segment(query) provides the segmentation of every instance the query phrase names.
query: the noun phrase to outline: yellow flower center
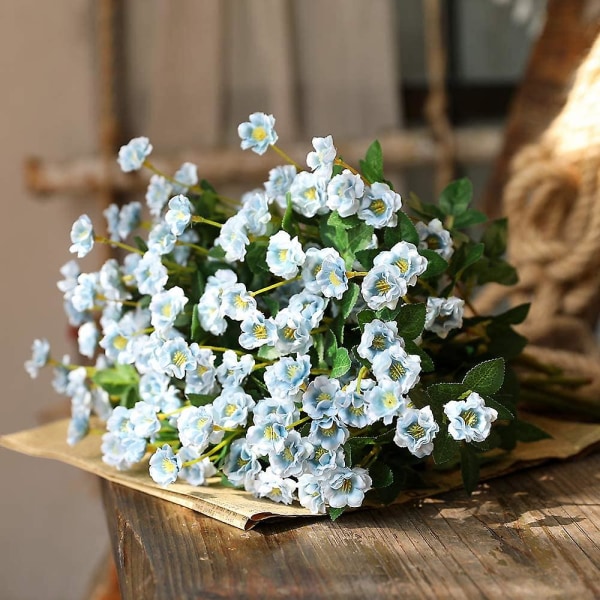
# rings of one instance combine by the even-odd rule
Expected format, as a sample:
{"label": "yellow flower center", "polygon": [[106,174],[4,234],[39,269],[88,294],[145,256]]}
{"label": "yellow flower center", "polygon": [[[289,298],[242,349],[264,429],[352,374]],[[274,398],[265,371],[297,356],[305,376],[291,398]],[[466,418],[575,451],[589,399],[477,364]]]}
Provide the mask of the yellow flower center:
{"label": "yellow flower center", "polygon": [[389,292],[392,286],[391,285],[387,279],[383,278],[376,280],[378,281],[374,284],[376,289],[379,294],[385,294]]}
{"label": "yellow flower center", "polygon": [[386,204],[380,199],[376,199],[370,204],[370,208],[373,213],[378,216],[384,213],[386,209]]}
{"label": "yellow flower center", "polygon": [[423,438],[425,435],[425,430],[422,426],[417,423],[412,423],[407,429],[408,434],[416,440]]}
{"label": "yellow flower center", "polygon": [[460,416],[462,417],[466,425],[470,427],[474,427],[478,421],[478,417],[476,413],[472,409],[468,409],[468,410],[461,412]]}
{"label": "yellow flower center", "polygon": [[392,380],[397,381],[406,373],[406,369],[398,362],[393,362],[390,368],[389,373]]}
{"label": "yellow flower center", "polygon": [[399,258],[395,263],[395,265],[400,269],[401,273],[405,273],[407,272],[409,268],[409,264],[407,260],[402,258]]}
{"label": "yellow flower center", "polygon": [[265,128],[261,126],[256,126],[258,127],[255,127],[252,133],[252,137],[255,141],[260,142],[264,140],[267,136],[267,132]]}
{"label": "yellow flower center", "polygon": [[185,353],[179,350],[177,350],[173,355],[172,359],[173,363],[174,364],[178,367],[180,367],[185,364],[187,359]]}
{"label": "yellow flower center", "polygon": [[256,324],[253,328],[253,333],[256,339],[263,340],[267,338],[267,329],[265,325],[261,324]]}

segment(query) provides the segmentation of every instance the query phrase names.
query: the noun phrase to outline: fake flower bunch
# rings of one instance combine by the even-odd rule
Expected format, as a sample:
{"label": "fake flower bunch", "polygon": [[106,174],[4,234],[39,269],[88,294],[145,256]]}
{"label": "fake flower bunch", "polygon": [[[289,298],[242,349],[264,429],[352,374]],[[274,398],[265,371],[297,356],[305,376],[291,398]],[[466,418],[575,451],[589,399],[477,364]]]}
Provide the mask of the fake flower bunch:
{"label": "fake flower bunch", "polygon": [[[256,113],[238,127],[242,148],[261,154],[272,148],[288,163],[271,170],[263,187],[246,193],[239,202],[218,195],[208,182],[198,180],[197,167],[187,162],[171,177],[159,172],[149,159],[153,146],[140,136],[120,149],[118,161],[124,172],[147,168],[153,172],[146,195],[146,209],[137,201],[105,210],[107,234],[99,235],[85,214],[72,227],[70,251],[82,259],[99,242],[121,249],[121,263],[111,257],[98,272],[83,273],[75,260],[64,266],[59,284],[69,322],[78,329],[79,353],[91,361],[84,367],[51,357],[48,342],[37,339],[27,369],[33,377],[47,363],[55,369],[54,388],[70,397],[73,411],[67,439],[72,445],[88,433],[92,412],[107,424],[102,437],[103,461],[121,470],[148,460],[151,479],[164,486],[180,481],[200,486],[217,473],[225,484],[242,487],[258,497],[286,503],[297,500],[315,514],[329,510],[333,517],[371,497],[377,502],[391,502],[401,490],[418,485],[423,470],[460,465],[467,491],[476,486],[482,456],[512,449],[518,439],[533,439],[541,433],[516,419],[517,391],[510,364],[526,343],[511,327],[526,318],[526,305],[495,316],[478,316],[469,302],[478,286],[492,281],[508,285],[517,280],[514,270],[504,260],[506,221],[487,222],[483,214],[469,207],[472,186],[464,179],[447,186],[436,205],[403,199],[384,177],[381,145],[373,142],[357,170],[339,158],[331,136],[314,139],[305,170],[278,148],[273,116]],[[467,232],[477,225],[483,232],[479,242],[472,239]],[[145,226],[147,238],[135,236]],[[141,222],[146,211],[151,222]]]}

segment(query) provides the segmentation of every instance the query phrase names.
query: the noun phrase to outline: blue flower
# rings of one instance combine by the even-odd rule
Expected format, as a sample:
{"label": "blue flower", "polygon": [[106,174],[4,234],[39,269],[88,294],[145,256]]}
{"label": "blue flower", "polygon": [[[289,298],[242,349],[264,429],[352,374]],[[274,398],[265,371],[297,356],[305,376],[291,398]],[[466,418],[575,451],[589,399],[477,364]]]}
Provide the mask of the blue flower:
{"label": "blue flower", "polygon": [[78,330],[78,348],[80,354],[92,359],[96,351],[99,338],[99,332],[95,322],[90,321],[81,325]]}
{"label": "blue flower", "polygon": [[300,413],[293,400],[284,398],[277,399],[271,398],[262,398],[256,404],[253,415],[254,424],[258,425],[267,421],[271,422],[276,421],[286,426],[293,424],[300,419]]}
{"label": "blue flower", "polygon": [[95,307],[97,290],[99,283],[99,273],[83,273],[79,275],[77,287],[73,291],[71,298],[72,305],[76,310],[81,312],[92,309]]}
{"label": "blue flower", "polygon": [[323,317],[328,301],[321,296],[310,292],[304,289],[302,292],[292,295],[289,299],[288,309],[293,312],[299,313],[305,321],[309,321],[312,328],[316,328],[320,323]]}
{"label": "blue flower", "polygon": [[278,137],[274,129],[275,123],[274,116],[259,112],[249,115],[249,121],[241,123],[238,127],[238,134],[241,139],[241,149],[252,149],[252,151],[260,155],[264,154],[270,145],[276,144]]}
{"label": "blue flower", "polygon": [[326,255],[322,262],[319,270],[316,276],[316,283],[322,294],[327,298],[332,298],[341,299],[343,295],[348,288],[348,279],[344,261],[338,253],[332,249],[326,249],[330,251]]}
{"label": "blue flower", "polygon": [[273,364],[266,367],[264,377],[264,381],[270,393],[273,398],[283,398],[292,397],[298,393],[301,385],[305,382],[309,375],[311,366],[309,356],[305,355],[298,355],[296,360],[291,357],[283,357]]}
{"label": "blue flower", "polygon": [[320,444],[312,443],[313,447],[312,453],[305,462],[306,471],[320,478],[329,471],[332,471],[339,467],[345,466],[345,460],[343,450],[340,446],[334,449],[328,449]]}
{"label": "blue flower", "polygon": [[242,322],[240,328],[242,333],[239,337],[239,343],[242,348],[247,349],[254,349],[264,345],[273,346],[277,339],[277,327],[272,319],[267,319],[260,311],[255,311],[245,318]]}
{"label": "blue flower", "polygon": [[148,251],[143,256],[135,268],[133,273],[140,293],[144,295],[153,295],[162,291],[168,280],[168,273],[166,267],[162,264],[160,256],[152,252]]}
{"label": "blue flower", "polygon": [[261,466],[256,456],[251,452],[250,447],[245,438],[241,438],[236,440],[231,444],[223,471],[232,485],[239,487],[243,486],[246,487],[246,482],[254,479],[257,474],[261,471]]}
{"label": "blue flower", "polygon": [[471,392],[465,400],[453,401],[448,402],[444,407],[444,412],[449,421],[448,431],[452,438],[456,440],[463,440],[467,442],[482,442],[487,438],[491,430],[491,423],[496,420],[498,414],[496,410],[486,406],[482,397],[475,392]]}
{"label": "blue flower", "polygon": [[425,325],[426,330],[434,332],[441,338],[446,338],[450,330],[462,327],[464,310],[464,300],[456,297],[442,298],[429,297],[427,300],[427,309]]}
{"label": "blue flower", "polygon": [[401,241],[393,246],[389,251],[384,251],[377,255],[373,261],[374,266],[378,266],[386,264],[396,266],[407,283],[407,285],[412,286],[416,284],[418,276],[424,273],[427,267],[428,263],[427,259],[419,254],[416,247],[412,244],[404,241]]}
{"label": "blue flower", "polygon": [[214,242],[214,246],[220,246],[226,253],[225,258],[226,262],[243,261],[246,254],[246,246],[250,243],[247,234],[247,224],[243,214],[238,213],[227,220],[220,229],[220,233]]}
{"label": "blue flower", "polygon": [[196,361],[196,368],[186,372],[186,383],[185,390],[186,394],[192,393],[199,394],[209,394],[213,392],[215,388],[216,370],[214,366],[215,356],[210,349],[201,348],[195,343],[191,343],[190,349]]}
{"label": "blue flower", "polygon": [[[179,469],[178,478],[185,480],[189,485],[201,486],[206,484],[208,478],[216,474],[217,470],[207,456],[201,460],[197,460],[202,455],[190,447],[182,447],[178,452],[176,457]],[[196,461],[191,464],[187,465],[185,464],[190,461]]]}
{"label": "blue flower", "polygon": [[40,368],[44,367],[48,363],[50,352],[50,347],[49,342],[45,339],[35,339],[32,345],[32,358],[25,362],[25,369],[31,378],[36,378]]}
{"label": "blue flower", "polygon": [[269,180],[264,183],[265,190],[270,198],[274,199],[281,208],[285,210],[287,205],[286,195],[297,173],[296,167],[292,165],[276,166],[269,171]]}
{"label": "blue flower", "polygon": [[149,462],[149,473],[151,477],[158,485],[165,486],[174,483],[177,479],[179,471],[179,465],[172,448],[168,444],[164,444],[161,448],[154,453]]}
{"label": "blue flower", "polygon": [[359,356],[372,362],[376,356],[391,347],[395,342],[400,340],[398,334],[397,323],[393,321],[385,322],[375,318],[373,321],[365,324],[360,343],[356,351]]}
{"label": "blue flower", "polygon": [[173,178],[176,182],[174,191],[177,193],[185,193],[190,187],[195,186],[198,182],[197,166],[195,164],[188,162],[184,162],[180,168],[176,172]]}
{"label": "blue flower", "polygon": [[422,458],[431,454],[434,446],[433,440],[439,430],[439,426],[434,419],[429,405],[421,409],[408,409],[397,419],[394,443],[400,447],[408,449],[410,453],[419,458]]}
{"label": "blue flower", "polygon": [[302,246],[297,237],[292,238],[286,231],[281,230],[269,239],[268,247],[266,257],[266,261],[270,271],[275,275],[286,279],[290,279],[296,276],[300,267],[302,266],[305,260],[305,254],[302,249]]}
{"label": "blue flower", "polygon": [[72,244],[68,250],[72,253],[76,253],[79,258],[86,256],[92,249],[94,244],[94,232],[92,223],[89,217],[84,214],[79,217],[74,223],[71,229],[70,237]]}
{"label": "blue flower", "polygon": [[148,237],[148,250],[161,256],[169,253],[174,249],[177,239],[177,238],[171,231],[169,225],[163,222],[159,222],[150,230]]}
{"label": "blue flower", "polygon": [[138,170],[142,167],[145,160],[150,154],[152,152],[153,148],[147,137],[138,137],[132,139],[128,144],[121,147],[118,154],[118,162],[120,167],[123,172],[129,172]]}
{"label": "blue flower", "polygon": [[305,354],[313,344],[313,339],[311,335],[311,324],[309,320],[305,318],[300,314],[287,308],[279,311],[274,320],[277,338],[275,344],[275,349],[283,355],[295,353]]}
{"label": "blue flower", "polygon": [[230,429],[246,426],[248,415],[255,405],[254,401],[250,395],[244,392],[243,388],[239,387],[227,387],[222,392],[213,402],[213,414],[215,423],[222,427]]}
{"label": "blue flower", "polygon": [[426,225],[421,222],[416,222],[416,228],[419,235],[419,248],[425,248],[433,250],[446,260],[450,259],[454,251],[452,239],[449,232],[444,228],[440,220],[436,218],[432,220]]}
{"label": "blue flower", "polygon": [[196,452],[201,453],[208,447],[213,426],[213,419],[212,408],[209,406],[203,406],[199,407],[191,406],[182,410],[177,419],[177,426],[179,433],[179,439],[184,447],[192,447]]}
{"label": "blue flower", "polygon": [[310,432],[307,439],[315,446],[320,446],[328,450],[335,450],[347,441],[349,436],[349,432],[345,425],[336,417],[328,416],[316,420],[312,420],[310,427]]}
{"label": "blue flower", "polygon": [[320,477],[310,473],[303,473],[298,479],[298,496],[300,504],[304,507],[309,509],[314,514],[323,514],[327,511],[323,491],[323,482]]}
{"label": "blue flower", "polygon": [[140,437],[144,437],[148,438],[159,432],[161,428],[161,423],[157,416],[157,408],[151,404],[144,401],[138,401],[131,410],[129,416],[130,421],[133,427],[134,434]]}
{"label": "blue flower", "polygon": [[390,381],[400,384],[399,394],[405,394],[418,382],[421,368],[419,355],[408,355],[399,341],[394,344],[394,345],[384,352],[376,356],[372,365],[372,371],[379,382]]}
{"label": "blue flower", "polygon": [[320,419],[324,417],[329,417],[337,415],[339,405],[337,400],[341,390],[339,381],[336,379],[331,379],[324,374],[315,378],[308,386],[302,397],[302,408],[307,415],[314,419]]}
{"label": "blue flower", "polygon": [[72,446],[83,439],[89,433],[89,415],[82,413],[71,416],[69,423],[67,433],[67,443]]}
{"label": "blue flower", "polygon": [[382,419],[384,424],[388,425],[392,422],[393,418],[403,412],[406,407],[406,400],[403,394],[403,385],[394,381],[387,380],[381,382],[365,393],[366,400],[369,404],[369,415],[375,420]]}
{"label": "blue flower", "polygon": [[264,471],[259,472],[252,488],[254,495],[258,497],[266,497],[276,502],[287,504],[291,504],[294,499],[294,495],[297,485],[296,481],[292,479],[280,477],[269,467]]}
{"label": "blue flower", "polygon": [[309,168],[319,176],[326,179],[330,179],[333,171],[333,164],[337,154],[337,151],[333,144],[332,135],[324,137],[313,137],[312,143],[315,150],[308,153],[306,161]]}
{"label": "blue flower", "polygon": [[246,354],[239,357],[233,350],[228,350],[223,353],[223,361],[216,371],[217,378],[223,387],[237,387],[241,385],[249,374],[251,373],[255,363],[254,358],[251,354]]}
{"label": "blue flower", "polygon": [[301,475],[304,469],[304,461],[313,452],[313,446],[306,439],[302,438],[299,432],[292,430],[289,433],[284,442],[283,449],[278,452],[271,452],[269,455],[269,463],[274,473],[282,477],[288,477]]}
{"label": "blue flower", "polygon": [[360,200],[363,196],[364,192],[364,183],[360,175],[354,174],[346,169],[342,173],[337,175],[332,178],[327,187],[327,206],[332,210],[337,210],[341,217],[347,217],[357,213],[360,206]]}
{"label": "blue flower", "polygon": [[289,434],[288,429],[278,421],[275,415],[271,415],[259,423],[249,427],[246,435],[246,439],[253,454],[257,456],[263,456],[274,452],[275,454],[283,451],[285,440]]}
{"label": "blue flower", "polygon": [[164,218],[166,222],[170,227],[174,236],[181,236],[191,220],[193,208],[189,199],[185,196],[180,194],[170,199],[168,205],[169,210],[166,213]]}
{"label": "blue flower", "polygon": [[187,371],[195,369],[196,365],[196,361],[185,340],[181,338],[176,338],[165,342],[156,352],[156,356],[158,363],[163,371],[170,376],[182,379]]}
{"label": "blue flower", "polygon": [[146,452],[146,439],[135,436],[133,433],[108,431],[107,433],[103,434],[101,448],[103,462],[120,470],[126,470],[143,459]]}
{"label": "blue flower", "polygon": [[183,310],[188,300],[180,287],[175,286],[166,291],[160,292],[152,296],[149,307],[151,314],[151,323],[157,332],[161,333],[171,328],[174,324],[177,317]]}
{"label": "blue flower", "polygon": [[248,292],[245,285],[241,283],[236,283],[223,291],[221,309],[223,314],[237,321],[242,321],[257,311],[257,303],[253,296]]}
{"label": "blue flower", "polygon": [[325,483],[324,494],[327,501],[331,507],[340,508],[347,506],[354,507],[358,507],[362,504],[365,494],[372,486],[372,481],[367,470],[359,467],[350,468],[346,467],[341,467],[331,472],[328,477]]}
{"label": "blue flower", "polygon": [[172,195],[174,190],[172,186],[163,176],[157,175],[152,175],[146,192],[145,199],[151,215],[155,218],[159,217],[168,200]]}
{"label": "blue flower", "polygon": [[271,214],[269,210],[269,201],[265,193],[259,189],[254,191],[247,193],[242,196],[242,208],[239,214],[242,214],[246,223],[246,228],[249,233],[253,235],[261,236],[265,234],[267,230],[267,225],[271,219]]}
{"label": "blue flower", "polygon": [[377,182],[366,188],[358,213],[358,217],[375,228],[394,227],[397,225],[397,213],[401,208],[402,204],[400,195],[393,191],[387,184]]}
{"label": "blue flower", "polygon": [[306,217],[312,217],[318,214],[323,214],[328,211],[326,204],[327,199],[326,184],[326,179],[321,178],[315,173],[311,173],[303,171],[296,175],[290,187],[291,202],[295,211]]}
{"label": "blue flower", "polygon": [[398,267],[394,265],[382,264],[372,268],[364,278],[361,287],[362,295],[370,309],[377,310],[386,307],[392,310],[396,308],[398,302],[407,292],[407,283]]}

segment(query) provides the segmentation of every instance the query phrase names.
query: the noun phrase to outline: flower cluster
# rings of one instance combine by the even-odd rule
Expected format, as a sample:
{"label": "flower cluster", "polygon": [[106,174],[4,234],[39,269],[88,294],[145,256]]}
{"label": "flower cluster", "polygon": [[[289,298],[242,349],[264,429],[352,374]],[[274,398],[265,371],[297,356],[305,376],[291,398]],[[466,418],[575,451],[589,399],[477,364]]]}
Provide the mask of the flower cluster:
{"label": "flower cluster", "polygon": [[[147,138],[139,137],[120,149],[118,162],[125,173],[146,167],[153,173],[144,200],[106,209],[106,232],[100,236],[85,214],[72,225],[70,251],[83,259],[99,242],[117,249],[121,257],[108,259],[98,272],[84,273],[74,259],[64,266],[59,287],[70,324],[78,329],[79,353],[90,360],[84,367],[51,356],[47,341],[36,340],[26,368],[33,377],[47,363],[55,369],[54,389],[71,398],[72,412],[67,441],[72,445],[89,433],[92,413],[106,423],[101,445],[104,462],[123,470],[146,459],[152,479],[163,487],[179,480],[202,486],[214,475],[261,498],[286,503],[296,500],[315,514],[362,505],[366,495],[384,503],[417,482],[424,469],[461,464],[467,489],[474,489],[481,454],[497,447],[509,451],[520,437],[511,379],[503,376],[525,343],[511,328],[526,317],[526,306],[490,318],[477,315],[469,300],[477,287],[490,281],[512,284],[516,274],[502,258],[505,222],[492,222],[470,207],[470,182],[460,179],[444,190],[437,204],[426,204],[412,196],[407,204],[384,177],[380,144],[372,144],[358,170],[340,159],[331,136],[313,139],[304,170],[278,147],[274,117],[257,112],[238,127],[242,148],[261,154],[272,148],[288,163],[272,169],[263,187],[246,192],[239,201],[219,195],[206,180],[199,181],[197,167],[187,162],[172,176],[159,172],[149,159],[153,147]],[[466,232],[477,226],[485,228],[480,242],[474,241]],[[135,234],[147,229],[146,239]]]}

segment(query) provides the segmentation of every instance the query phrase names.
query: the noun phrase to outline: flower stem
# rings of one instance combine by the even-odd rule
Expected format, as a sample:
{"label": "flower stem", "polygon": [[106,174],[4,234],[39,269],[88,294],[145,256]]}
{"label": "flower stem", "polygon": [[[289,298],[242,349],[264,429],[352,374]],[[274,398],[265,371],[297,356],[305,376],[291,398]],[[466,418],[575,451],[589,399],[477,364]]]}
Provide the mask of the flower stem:
{"label": "flower stem", "polygon": [[302,424],[310,420],[310,419],[309,415],[305,417],[300,419],[291,424],[286,426],[286,429],[289,430],[293,429],[297,426]]}
{"label": "flower stem", "polygon": [[364,277],[369,274],[368,273],[367,271],[348,271],[347,270],[346,275],[350,280],[350,278],[359,277]]}
{"label": "flower stem", "polygon": [[273,284],[264,288],[255,291],[249,293],[253,297],[258,295],[272,290],[282,286],[299,280],[302,276],[297,276],[288,280],[284,280]]}
{"label": "flower stem", "polygon": [[100,236],[94,236],[94,240],[99,243],[101,243],[120,248],[124,250],[142,255],[145,253],[142,250],[126,244]]}
{"label": "flower stem", "polygon": [[205,248],[192,243],[186,242],[179,240],[175,244],[181,246],[189,247],[194,250],[203,255],[208,256],[210,251]]}
{"label": "flower stem", "polygon": [[368,180],[353,167],[344,161],[340,158],[335,158],[334,164],[350,171],[352,174],[360,176],[363,181],[366,185],[370,185],[371,182]]}
{"label": "flower stem", "polygon": [[202,223],[210,225],[218,228],[222,228],[223,224],[205,218],[201,216],[195,215],[194,214],[191,218],[192,222],[198,223]]}
{"label": "flower stem", "polygon": [[199,348],[204,349],[208,349],[217,352],[221,352],[232,351],[237,354],[241,356],[245,354],[244,352],[238,350],[222,347],[213,346],[207,345],[201,345],[203,346],[199,346]]}
{"label": "flower stem", "polygon": [[302,171],[302,167],[296,162],[286,153],[284,151],[274,144],[273,143],[270,147],[280,156],[287,162],[292,165],[295,166],[298,171]]}

